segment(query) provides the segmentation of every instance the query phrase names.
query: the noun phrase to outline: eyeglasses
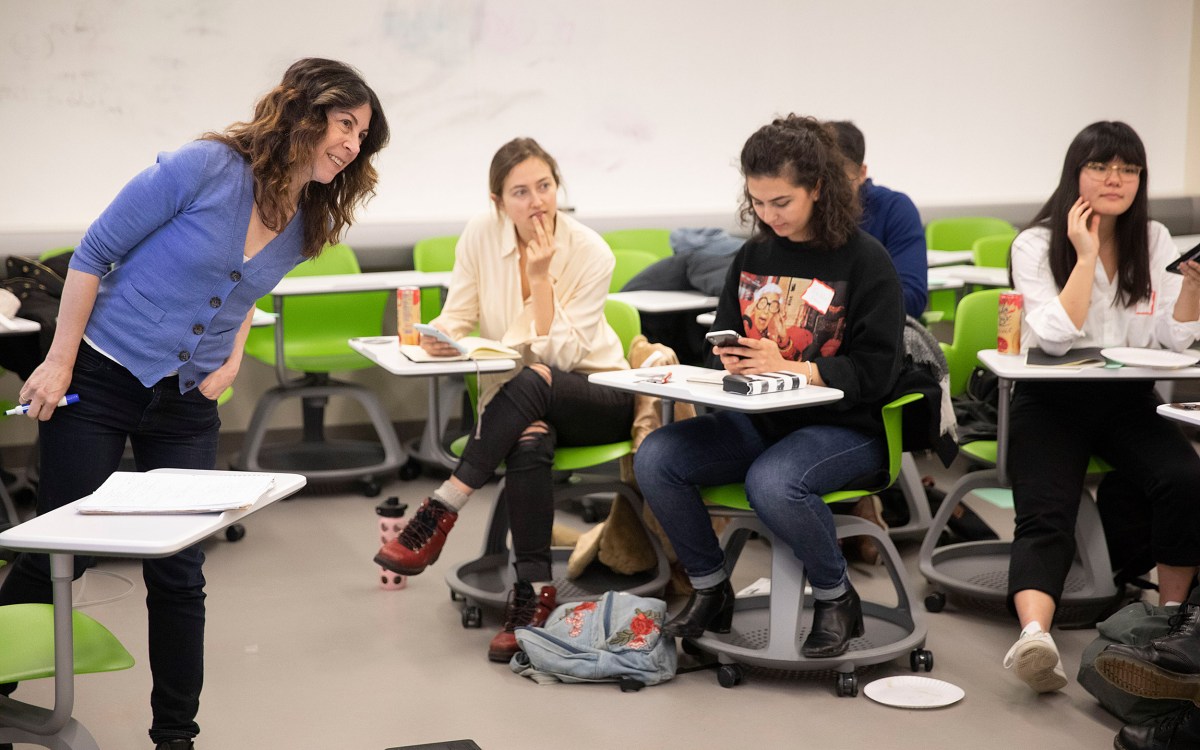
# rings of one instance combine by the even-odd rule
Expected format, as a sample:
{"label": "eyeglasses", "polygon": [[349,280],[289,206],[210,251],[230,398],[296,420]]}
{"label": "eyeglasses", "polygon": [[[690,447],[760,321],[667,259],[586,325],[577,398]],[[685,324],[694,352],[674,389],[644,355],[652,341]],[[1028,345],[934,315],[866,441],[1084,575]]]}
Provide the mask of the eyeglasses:
{"label": "eyeglasses", "polygon": [[768,310],[771,312],[778,312],[780,309],[780,305],[779,301],[773,300],[769,300],[764,297],[758,300],[755,306],[756,308]]}
{"label": "eyeglasses", "polygon": [[1111,172],[1115,172],[1121,180],[1138,178],[1143,170],[1142,166],[1136,165],[1112,163],[1108,164],[1092,161],[1084,164],[1082,172],[1095,180],[1106,180]]}

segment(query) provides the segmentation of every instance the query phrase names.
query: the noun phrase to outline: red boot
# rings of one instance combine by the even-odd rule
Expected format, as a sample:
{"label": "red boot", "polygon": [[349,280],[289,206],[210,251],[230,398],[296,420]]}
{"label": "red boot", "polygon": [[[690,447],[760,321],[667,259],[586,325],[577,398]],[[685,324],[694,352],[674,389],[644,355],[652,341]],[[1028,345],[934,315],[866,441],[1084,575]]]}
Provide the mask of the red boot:
{"label": "red boot", "polygon": [[405,575],[417,575],[437,560],[444,545],[448,534],[455,524],[458,513],[431,496],[425,500],[396,540],[388,541],[373,559],[377,564],[391,571]]}
{"label": "red boot", "polygon": [[535,598],[532,586],[528,582],[518,581],[510,593],[506,607],[504,629],[493,638],[489,645],[488,659],[498,662],[508,662],[521,648],[515,636],[515,628],[523,626],[542,627],[556,606],[556,588],[551,585],[542,586],[539,596]]}

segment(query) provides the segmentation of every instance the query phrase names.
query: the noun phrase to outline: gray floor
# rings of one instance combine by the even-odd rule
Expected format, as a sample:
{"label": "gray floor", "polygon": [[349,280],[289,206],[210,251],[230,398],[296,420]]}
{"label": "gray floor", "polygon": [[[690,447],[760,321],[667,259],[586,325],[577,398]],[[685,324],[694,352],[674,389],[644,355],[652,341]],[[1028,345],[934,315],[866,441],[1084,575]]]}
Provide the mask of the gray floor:
{"label": "gray floor", "polygon": [[[199,717],[201,750],[279,748],[368,750],[470,737],[485,750],[560,748],[605,749],[633,744],[667,748],[755,748],[836,747],[899,750],[941,748],[1109,748],[1120,724],[1074,682],[1081,651],[1096,635],[1094,630],[1054,631],[1071,684],[1061,693],[1037,696],[1000,667],[1000,661],[1016,635],[1016,623],[953,609],[925,617],[936,668],[928,675],[963,687],[966,699],[942,710],[891,709],[864,698],[837,698],[830,677],[787,678],[755,671],[735,690],[719,688],[713,671],[694,672],[635,694],[622,694],[614,685],[537,685],[486,659],[486,644],[501,623],[491,614],[482,630],[465,630],[442,577],[451,563],[477,556],[495,485],[485,488],[464,511],[439,563],[400,591],[380,591],[371,558],[376,548],[374,501],[352,492],[306,492],[250,518],[244,541],[206,541],[208,592],[206,688]],[[76,714],[106,750],[148,748],[150,676],[146,658],[144,596],[138,562],[107,560],[76,583],[77,601],[96,603],[85,610],[111,628],[139,660],[131,671],[77,677]],[[734,578],[740,588],[766,573],[767,550],[751,543]],[[851,575],[866,599],[890,590],[882,568],[855,565]],[[409,483],[393,481],[383,491],[415,506],[437,483],[425,478]],[[17,697],[49,707],[53,700],[51,679],[22,685]],[[862,685],[884,676],[911,674],[905,658],[860,673]],[[899,544],[919,598],[927,589],[916,568],[917,542]],[[1003,532],[1011,529],[1011,513],[977,501],[972,505]],[[956,465],[948,472],[924,459],[921,466],[946,490],[963,467]],[[1200,399],[1200,389],[1184,382],[1175,399]],[[560,514],[562,523],[587,528],[575,515]]]}
{"label": "gray floor", "polygon": [[[370,750],[470,737],[486,750],[571,747],[585,750],[633,745],[673,748],[789,748],[793,747],[906,748],[1107,748],[1120,725],[1074,682],[1060,693],[1038,697],[1001,668],[1000,661],[1017,633],[1015,624],[952,609],[929,616],[927,647],[935,653],[933,676],[964,688],[966,699],[942,710],[907,710],[885,707],[863,697],[837,698],[830,678],[786,678],[752,672],[737,689],[719,688],[713,670],[690,673],[638,693],[622,694],[615,685],[537,685],[486,659],[486,646],[499,622],[490,616],[483,629],[465,630],[441,576],[450,563],[476,555],[495,486],[491,484],[466,507],[439,563],[400,591],[380,591],[371,557],[376,549],[374,501],[355,494],[304,494],[251,517],[244,541],[207,541],[208,615],[206,685],[200,716],[202,749],[339,748]],[[147,748],[149,672],[146,662],[144,591],[136,561],[106,561],[77,584],[80,601],[99,602],[85,610],[111,628],[139,660],[131,671],[77,677],[76,714],[104,748]],[[1075,676],[1081,649],[1096,636],[1093,630],[1055,632],[1069,676]],[[855,566],[852,576],[867,598],[887,580],[882,567]],[[414,505],[435,483],[425,478],[410,483],[394,482],[384,490]],[[737,574],[739,587],[764,572],[765,549],[756,549]],[[52,699],[50,679],[23,685],[17,696],[49,705]],[[862,683],[884,676],[911,674],[905,658],[864,672]],[[900,545],[919,594],[926,589],[915,568],[916,542]],[[577,516],[561,514],[563,522],[583,527]]]}

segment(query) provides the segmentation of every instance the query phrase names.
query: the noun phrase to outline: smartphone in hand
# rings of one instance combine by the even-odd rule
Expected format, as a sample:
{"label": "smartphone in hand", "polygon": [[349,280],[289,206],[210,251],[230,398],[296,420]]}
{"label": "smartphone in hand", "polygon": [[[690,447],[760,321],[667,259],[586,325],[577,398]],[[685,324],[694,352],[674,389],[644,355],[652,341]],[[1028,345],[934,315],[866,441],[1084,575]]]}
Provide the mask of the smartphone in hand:
{"label": "smartphone in hand", "polygon": [[1168,264],[1166,271],[1181,274],[1179,267],[1183,262],[1190,261],[1196,261],[1200,260],[1200,244],[1185,252],[1177,259]]}
{"label": "smartphone in hand", "polygon": [[423,335],[432,337],[443,343],[448,344],[453,347],[461,353],[465,354],[466,350],[457,342],[453,339],[449,337],[446,333],[435,327],[427,324],[418,323],[413,326],[417,331]]}
{"label": "smartphone in hand", "polygon": [[706,339],[710,345],[717,346],[737,346],[740,335],[736,332],[732,330],[722,330],[718,331],[712,331],[706,334]]}

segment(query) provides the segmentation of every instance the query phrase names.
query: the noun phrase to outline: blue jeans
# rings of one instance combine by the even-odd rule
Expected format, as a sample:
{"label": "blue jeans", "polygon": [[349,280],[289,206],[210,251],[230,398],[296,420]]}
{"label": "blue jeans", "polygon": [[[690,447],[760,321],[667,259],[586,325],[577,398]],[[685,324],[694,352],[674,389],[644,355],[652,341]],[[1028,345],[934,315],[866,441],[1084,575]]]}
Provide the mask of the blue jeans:
{"label": "blue jeans", "polygon": [[[147,389],[127,370],[82,342],[68,392],[79,394],[79,403],[56,410],[51,420],[40,423],[40,473],[38,513],[45,513],[92,493],[118,468],[127,437],[132,445],[138,471],[160,468],[212,469],[216,464],[219,422],[215,401],[205,398],[197,388],[180,395],[178,377],[167,377]],[[155,742],[194,737],[200,730],[195,721],[203,677],[204,592],[203,551],[197,544],[170,557],[143,560],[143,575],[147,590],[149,657],[153,680],[151,699],[153,721],[149,736]],[[43,554],[21,554],[0,589],[0,604],[52,601],[48,557]],[[74,574],[77,579],[90,564],[90,558],[76,557]]]}
{"label": "blue jeans", "polygon": [[772,444],[759,433],[747,415],[735,412],[718,412],[667,425],[651,433],[636,452],[635,471],[641,491],[666,532],[695,588],[710,588],[728,578],[724,556],[697,488],[744,481],[750,506],[777,539],[789,546],[804,566],[816,599],[833,599],[846,592],[848,585],[845,560],[838,547],[833,516],[821,496],[886,467],[885,441],[847,428],[821,425],[801,428]]}

